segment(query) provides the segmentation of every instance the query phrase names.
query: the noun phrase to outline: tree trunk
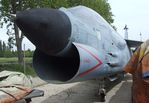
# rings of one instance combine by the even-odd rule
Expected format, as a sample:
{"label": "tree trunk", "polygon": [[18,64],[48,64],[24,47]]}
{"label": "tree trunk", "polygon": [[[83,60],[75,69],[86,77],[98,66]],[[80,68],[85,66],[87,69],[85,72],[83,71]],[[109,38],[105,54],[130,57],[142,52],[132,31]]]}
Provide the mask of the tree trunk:
{"label": "tree trunk", "polygon": [[[23,35],[21,34],[19,34],[19,29],[15,22],[13,20],[14,26],[15,37],[17,50],[18,58],[18,63],[23,65],[23,59],[22,46]],[[17,7],[16,4],[16,0],[11,0],[12,12],[12,14],[16,14],[16,10],[17,12],[16,7]]]}
{"label": "tree trunk", "polygon": [[22,41],[23,37],[21,33],[19,36],[19,30],[17,25],[15,24],[17,23],[14,23],[14,27],[15,33],[16,44],[18,56],[18,62],[19,64],[23,64],[23,58],[22,45]]}

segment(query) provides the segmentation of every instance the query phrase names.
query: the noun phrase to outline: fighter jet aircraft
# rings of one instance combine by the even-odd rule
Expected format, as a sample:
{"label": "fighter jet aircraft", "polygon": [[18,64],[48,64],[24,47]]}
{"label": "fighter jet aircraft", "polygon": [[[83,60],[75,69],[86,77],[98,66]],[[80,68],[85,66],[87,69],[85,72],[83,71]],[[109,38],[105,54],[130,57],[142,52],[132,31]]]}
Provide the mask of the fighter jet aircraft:
{"label": "fighter jet aircraft", "polygon": [[[28,10],[23,11],[16,14],[16,22],[19,28],[23,31],[25,35],[36,47],[33,58],[33,66],[39,77],[44,80],[51,83],[67,83],[87,80],[97,78],[101,78],[108,77],[111,81],[116,79],[117,74],[122,73],[123,68],[128,61],[131,55],[131,51],[125,40],[96,12],[88,7],[82,6],[75,6],[77,7],[67,8],[54,9],[46,8],[39,8]],[[132,45],[131,42],[127,40],[128,44]]]}

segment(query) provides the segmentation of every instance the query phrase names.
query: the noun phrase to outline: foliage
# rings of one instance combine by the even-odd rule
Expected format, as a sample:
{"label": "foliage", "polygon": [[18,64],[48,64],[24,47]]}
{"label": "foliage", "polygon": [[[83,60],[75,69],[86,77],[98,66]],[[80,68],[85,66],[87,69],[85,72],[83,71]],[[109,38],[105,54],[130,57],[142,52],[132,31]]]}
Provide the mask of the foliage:
{"label": "foliage", "polygon": [[[0,41],[0,57],[4,57],[8,58],[13,57],[17,57],[18,51],[14,51],[10,49],[12,49],[9,45],[9,44],[4,43],[6,42]],[[32,51],[29,49],[25,51],[22,51],[24,55],[25,52],[25,57],[32,57],[33,55],[33,51]]]}
{"label": "foliage", "polygon": [[9,37],[8,40],[8,48],[11,50],[15,44],[14,41],[15,40],[14,37]]}
{"label": "foliage", "polygon": [[[13,51],[7,50],[5,51],[0,51],[0,57],[10,58],[15,57],[17,57],[18,52],[17,51]],[[25,57],[32,57],[33,55],[33,51],[27,51],[29,50],[25,51]],[[24,52],[23,51],[23,53],[24,53]],[[18,60],[18,59],[17,58],[17,60]]]}
{"label": "foliage", "polygon": [[3,51],[6,51],[6,47],[7,48],[5,43],[4,41],[2,45]]}
{"label": "foliage", "polygon": [[25,51],[25,57],[33,57],[33,51],[32,51],[29,49]]}
{"label": "foliage", "polygon": [[89,7],[93,9],[102,15],[110,24],[114,22],[113,21],[112,15],[113,17],[109,3],[108,4],[107,0],[0,0],[0,5],[1,3],[0,9],[0,13],[1,11],[0,18],[1,22],[0,24],[2,28],[4,23],[7,24],[7,35],[9,36],[8,43],[10,50],[14,44],[15,45],[16,45],[18,53],[18,62],[21,63],[23,62],[22,46],[23,34],[22,32],[19,32],[19,30],[13,18],[10,14],[16,14],[18,10],[19,11],[22,11],[28,9],[34,8],[49,7],[54,8],[58,8],[63,6],[64,7],[70,7],[78,5],[84,5]]}
{"label": "foliage", "polygon": [[0,41],[0,51],[2,51],[3,50],[2,41]]}
{"label": "foliage", "polygon": [[[17,63],[17,57],[0,57],[0,64],[12,64],[10,63],[14,64]],[[26,57],[25,60],[26,63],[32,63],[32,58],[30,57]]]}
{"label": "foliage", "polygon": [[[18,64],[8,64],[4,65],[0,64],[0,72],[4,70],[13,71],[15,71],[24,73],[24,69],[22,65]],[[36,73],[32,67],[32,66],[28,64],[27,66],[26,64],[26,73],[24,74],[28,75],[35,76],[38,75]]]}
{"label": "foliage", "polygon": [[5,52],[10,50],[10,49],[4,41],[0,41],[0,57],[3,57],[5,54]]}
{"label": "foliage", "polygon": [[113,14],[112,14],[110,5],[107,0],[68,0],[69,6],[72,7],[70,6],[83,5],[89,7],[93,9],[97,12],[104,18],[105,18],[106,21],[110,23],[110,24],[114,22],[113,17],[112,19]]}
{"label": "foliage", "polygon": [[[2,27],[4,23],[7,24],[7,34],[9,37],[8,41],[9,45],[9,47],[12,47],[13,42],[15,45],[16,45],[18,53],[18,62],[21,64],[23,64],[23,60],[22,47],[23,34],[22,32],[20,33],[18,28],[14,20],[10,14],[16,14],[18,10],[19,11],[25,10],[31,7],[28,6],[34,6],[34,4],[33,0],[32,0],[32,4],[30,1],[31,0],[1,0],[0,2],[1,6],[0,8],[1,14],[1,18],[0,18],[2,22],[1,21],[1,25]],[[15,44],[13,41],[15,40],[16,41]]]}

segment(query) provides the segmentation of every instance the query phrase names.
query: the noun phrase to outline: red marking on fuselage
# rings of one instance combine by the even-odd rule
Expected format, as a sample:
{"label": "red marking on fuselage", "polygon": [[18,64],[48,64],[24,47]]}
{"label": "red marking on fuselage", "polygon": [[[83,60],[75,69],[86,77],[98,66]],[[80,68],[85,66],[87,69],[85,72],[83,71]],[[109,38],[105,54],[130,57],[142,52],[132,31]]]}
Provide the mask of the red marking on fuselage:
{"label": "red marking on fuselage", "polygon": [[80,64],[85,63],[89,64],[91,61],[88,57],[87,59],[82,60],[80,63]]}
{"label": "red marking on fuselage", "polygon": [[81,76],[90,72],[96,69],[98,68],[96,67],[99,67],[102,63],[102,61],[95,55],[91,52],[85,48],[79,45],[76,46],[78,46],[87,52],[92,56],[98,61],[97,65],[96,65],[93,67],[79,74],[79,76]]}

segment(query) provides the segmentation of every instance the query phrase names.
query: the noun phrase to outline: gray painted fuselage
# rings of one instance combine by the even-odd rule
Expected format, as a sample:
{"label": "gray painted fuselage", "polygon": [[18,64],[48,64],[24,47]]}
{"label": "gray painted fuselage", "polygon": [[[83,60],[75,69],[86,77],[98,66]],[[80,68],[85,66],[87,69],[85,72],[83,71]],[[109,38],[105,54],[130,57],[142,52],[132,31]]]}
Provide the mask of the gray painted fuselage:
{"label": "gray painted fuselage", "polygon": [[[97,75],[103,76],[112,75],[123,71],[123,67],[125,66],[128,61],[130,57],[130,54],[129,49],[125,41],[109,24],[97,13],[91,9],[83,6],[76,6],[78,7],[68,8],[70,9],[60,8],[60,10],[64,12],[68,15],[72,25],[72,34],[71,39],[70,41],[82,44],[87,45],[96,49],[98,52],[100,56],[100,58],[103,63],[98,72],[100,73]],[[93,75],[96,75],[96,71],[95,74]]]}
{"label": "gray painted fuselage", "polygon": [[130,51],[124,39],[95,11],[87,7],[83,6],[75,6],[77,7],[67,8],[54,9],[44,8],[40,8],[23,11],[18,13],[16,17],[16,22],[19,27],[24,33],[29,40],[37,47],[34,54],[33,59],[33,66],[39,77],[48,82],[53,83],[66,83],[87,80],[97,78],[102,78],[112,76],[121,72],[123,72],[123,68],[129,60],[130,56]]}

